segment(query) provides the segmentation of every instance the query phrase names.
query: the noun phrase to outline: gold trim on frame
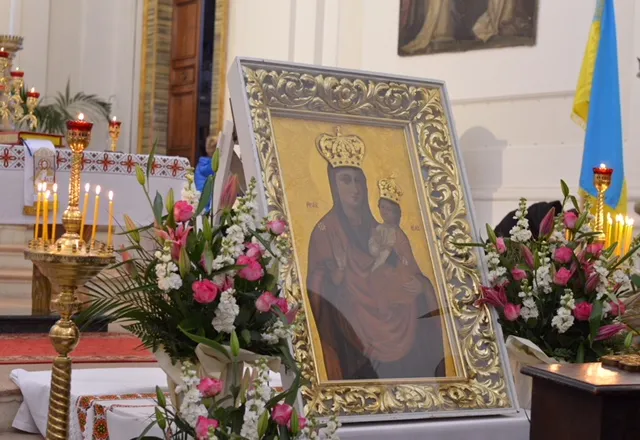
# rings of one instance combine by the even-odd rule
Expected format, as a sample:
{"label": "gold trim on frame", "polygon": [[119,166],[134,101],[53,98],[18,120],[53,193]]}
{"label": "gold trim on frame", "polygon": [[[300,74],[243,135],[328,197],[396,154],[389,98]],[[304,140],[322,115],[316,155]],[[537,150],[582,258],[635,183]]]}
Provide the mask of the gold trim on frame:
{"label": "gold trim on frame", "polygon": [[[149,153],[154,142],[157,142],[156,153],[166,153],[168,128],[169,79],[170,73],[173,0],[143,0],[143,26],[141,60],[140,89],[138,111],[138,137],[137,153],[142,154]],[[229,0],[216,0],[215,9],[214,43],[210,129],[211,135],[217,135],[222,128],[224,117],[226,81]]]}
{"label": "gold trim on frame", "polygon": [[319,344],[312,342],[313,318],[303,290],[294,247],[285,255],[287,262],[280,266],[280,277],[291,300],[304,305],[292,339],[293,352],[300,365],[303,378],[310,384],[301,388],[301,399],[306,412],[322,417],[337,415],[348,421],[435,417],[503,413],[514,408],[503,342],[498,340],[492,316],[487,307],[474,307],[480,285],[481,269],[477,251],[459,248],[452,243],[474,241],[468,197],[442,94],[443,86],[434,82],[387,79],[371,75],[246,60],[239,60],[244,79],[233,92],[238,99],[241,86],[251,123],[269,218],[288,218],[287,198],[284,189],[271,117],[277,115],[349,123],[403,127],[411,154],[419,199],[438,286],[448,314],[447,334],[456,338],[450,342],[456,356],[456,377],[420,379],[347,381],[324,381],[315,359],[322,359],[313,351]]}

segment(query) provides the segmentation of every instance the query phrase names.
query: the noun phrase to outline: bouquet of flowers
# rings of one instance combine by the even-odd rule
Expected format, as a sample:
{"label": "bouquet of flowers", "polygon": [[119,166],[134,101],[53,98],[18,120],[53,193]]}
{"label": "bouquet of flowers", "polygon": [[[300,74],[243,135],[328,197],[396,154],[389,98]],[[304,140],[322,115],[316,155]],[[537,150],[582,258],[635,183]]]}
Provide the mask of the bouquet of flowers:
{"label": "bouquet of flowers", "polygon": [[491,305],[498,313],[500,323],[505,334],[527,339],[537,345],[546,355],[559,361],[576,362],[596,361],[600,356],[621,348],[621,342],[630,347],[635,332],[623,322],[622,316],[625,312],[625,297],[630,297],[640,285],[640,278],[638,270],[640,241],[636,237],[627,253],[615,252],[620,243],[613,243],[607,248],[597,239],[601,236],[591,229],[592,216],[587,208],[581,212],[575,197],[570,195],[567,185],[562,181],[563,208],[571,203],[575,209],[558,213],[552,208],[541,222],[537,239],[533,238],[527,218],[527,202],[522,198],[514,218],[518,223],[511,229],[509,237],[496,237],[492,228],[487,225],[488,239],[486,244],[474,243],[469,245],[483,247],[488,271],[488,284],[482,287],[482,296],[476,305]]}
{"label": "bouquet of flowers", "polygon": [[[235,438],[258,439],[316,438],[319,433],[328,438],[335,438],[336,421],[320,431],[316,422],[309,423],[292,408],[300,386],[300,376],[289,346],[289,336],[296,323],[298,305],[287,301],[277,280],[279,262],[288,258],[287,223],[280,219],[258,220],[254,180],[249,184],[246,194],[238,198],[238,180],[234,175],[224,184],[218,212],[204,212],[210,203],[214,182],[213,176],[209,177],[201,194],[195,189],[192,174],[188,175],[180,200],[176,201],[172,190],[164,198],[157,192],[152,201],[148,185],[150,167],[145,171],[137,167],[137,178],[149,201],[154,217],[154,224],[140,227],[125,215],[125,231],[131,245],[121,250],[122,261],[87,284],[91,304],[81,318],[85,320],[105,316],[121,323],[159,357],[172,359],[165,370],[172,368],[183,371],[181,377],[168,373],[173,406],[168,405],[162,392],[158,392],[158,408],[155,422],[175,438]],[[274,396],[268,384],[268,368],[278,368],[281,362],[294,379],[290,388]],[[218,160],[217,153],[212,160],[213,172],[217,172]],[[206,369],[207,362],[219,370],[213,371]]]}

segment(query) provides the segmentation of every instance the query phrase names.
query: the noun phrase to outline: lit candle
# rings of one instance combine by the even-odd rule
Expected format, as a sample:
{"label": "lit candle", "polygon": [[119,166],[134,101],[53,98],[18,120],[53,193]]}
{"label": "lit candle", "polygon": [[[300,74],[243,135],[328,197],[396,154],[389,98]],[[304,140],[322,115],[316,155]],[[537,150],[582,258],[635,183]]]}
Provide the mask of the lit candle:
{"label": "lit candle", "polygon": [[617,231],[616,238],[617,244],[616,253],[618,256],[622,255],[623,237],[625,227],[624,222],[624,217],[620,214],[619,213],[616,217],[617,226],[616,233]]}
{"label": "lit candle", "polygon": [[607,249],[611,246],[612,242],[612,238],[611,233],[612,235],[613,219],[610,213],[608,213],[607,216],[607,230],[605,238],[606,242],[605,246],[606,246]]}
{"label": "lit candle", "polygon": [[58,204],[58,196],[57,191],[58,187],[57,183],[53,183],[53,203],[52,226],[52,241],[54,241],[55,243],[56,237],[56,226],[57,222]]}
{"label": "lit candle", "polygon": [[38,235],[39,230],[40,214],[41,212],[43,199],[42,194],[42,183],[39,183],[37,187],[37,195],[36,212],[36,216],[34,232],[34,238],[36,241],[39,237],[39,233]]}
{"label": "lit candle", "polygon": [[100,200],[99,196],[101,188],[98,184],[95,191],[96,193],[95,201],[93,221],[93,225],[91,237],[92,242],[97,239],[96,238],[97,228],[99,216],[99,206]]}
{"label": "lit candle", "polygon": [[626,220],[626,227],[625,248],[625,254],[629,252],[630,250],[633,239],[634,221],[632,218],[627,217]]}
{"label": "lit candle", "polygon": [[81,219],[80,238],[84,240],[84,227],[86,222],[86,218],[88,209],[89,199],[90,184],[86,182],[85,187],[85,192],[83,204],[82,214]]}
{"label": "lit candle", "polygon": [[109,201],[109,210],[108,227],[108,231],[107,246],[112,247],[113,245],[113,195],[113,191],[109,191],[108,195]]}
{"label": "lit candle", "polygon": [[30,91],[29,91],[26,93],[27,97],[34,98],[39,98],[40,94],[40,93],[35,91],[35,87],[31,87]]}
{"label": "lit candle", "polygon": [[48,204],[50,193],[49,189],[44,193],[43,208],[43,239],[45,243],[48,241]]}

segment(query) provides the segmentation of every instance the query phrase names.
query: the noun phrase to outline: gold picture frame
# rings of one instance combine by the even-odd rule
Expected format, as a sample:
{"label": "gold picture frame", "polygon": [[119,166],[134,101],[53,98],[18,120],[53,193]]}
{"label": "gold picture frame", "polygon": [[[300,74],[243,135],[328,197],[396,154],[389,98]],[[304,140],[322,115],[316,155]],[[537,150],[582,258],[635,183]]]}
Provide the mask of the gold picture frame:
{"label": "gold picture frame", "polygon": [[[173,7],[173,0],[143,0],[143,23],[139,96],[138,107],[138,136],[137,153],[142,154],[148,153],[156,142],[156,153],[166,152],[168,129],[168,117]],[[210,133],[215,136],[222,130],[224,121],[226,80],[227,44],[228,34],[229,0],[216,0],[215,5],[214,39],[211,99]]]}
{"label": "gold picture frame", "polygon": [[[444,82],[249,59],[236,59],[228,76],[231,97],[246,178],[256,178],[260,212],[272,219],[287,219],[291,246],[279,268],[284,290],[292,301],[303,304],[291,343],[304,380],[298,403],[307,413],[322,417],[337,415],[344,422],[502,414],[512,412],[517,408],[503,337],[495,318],[488,308],[474,306],[485,270],[476,250],[456,246],[454,242],[476,242],[470,195],[455,138]],[[366,256],[373,239],[388,228],[394,229],[393,261]],[[356,228],[364,238],[350,237],[344,222],[353,210],[363,213]],[[418,316],[413,312],[435,295],[438,313]],[[418,333],[429,319],[441,329],[435,339]],[[396,202],[402,217],[384,213],[383,199]],[[356,341],[347,347],[362,345],[360,352],[340,349],[343,340]],[[348,320],[345,326],[330,324],[333,314]],[[322,290],[325,277],[333,276],[326,281],[343,287]],[[439,364],[427,358],[435,352],[443,354]],[[333,303],[326,313],[318,304]],[[409,252],[402,251],[400,244],[408,242]],[[423,376],[409,370],[434,372]],[[356,238],[366,244],[357,249]],[[378,318],[383,311],[392,318]],[[402,318],[412,312],[415,319]]]}

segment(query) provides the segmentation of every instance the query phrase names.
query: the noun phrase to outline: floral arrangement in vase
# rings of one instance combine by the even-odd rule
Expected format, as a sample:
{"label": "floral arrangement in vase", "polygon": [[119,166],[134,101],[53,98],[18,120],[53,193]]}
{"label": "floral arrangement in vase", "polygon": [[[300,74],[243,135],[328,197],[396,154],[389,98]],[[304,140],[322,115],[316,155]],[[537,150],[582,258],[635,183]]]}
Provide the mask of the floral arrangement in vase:
{"label": "floral arrangement in vase", "polygon": [[[179,201],[170,190],[165,198],[156,193],[152,200],[148,185],[150,169],[137,167],[137,178],[147,196],[154,215],[154,224],[140,227],[125,215],[126,234],[130,244],[122,250],[122,261],[87,285],[91,304],[81,318],[86,321],[103,315],[123,323],[123,327],[140,338],[145,346],[153,351],[167,375],[171,402],[167,402],[159,389],[155,422],[171,438],[226,439],[321,438],[336,439],[337,421],[331,419],[325,428],[313,420],[307,421],[294,407],[301,381],[298,368],[290,351],[289,336],[296,324],[298,305],[289,302],[277,281],[279,260],[288,258],[287,223],[278,219],[258,219],[254,180],[249,184],[246,194],[238,198],[238,180],[234,175],[226,182],[222,192],[219,212],[207,212],[215,181],[213,176],[209,177],[201,193],[195,189],[192,173],[188,177]],[[269,371],[285,373],[284,377],[293,378],[289,387],[277,393],[269,386]],[[216,152],[212,161],[213,172],[217,171],[219,160]]]}
{"label": "floral arrangement in vase", "polygon": [[638,268],[640,241],[636,238],[632,240],[628,252],[624,253],[617,249],[623,245],[615,242],[606,248],[601,235],[590,227],[593,217],[587,207],[583,212],[579,208],[576,198],[570,194],[567,185],[562,181],[563,208],[572,205],[574,209],[556,213],[553,207],[541,222],[538,237],[534,239],[527,218],[527,201],[522,198],[514,217],[517,223],[510,231],[510,237],[497,237],[491,227],[487,225],[488,239],[486,243],[464,244],[483,248],[488,271],[487,284],[482,287],[482,297],[477,302],[478,306],[489,305],[497,311],[502,329],[506,336],[513,336],[530,341],[549,357],[561,362],[582,362],[597,361],[600,356],[631,346],[633,336],[637,333],[623,322],[625,299],[635,294],[640,283]]}

